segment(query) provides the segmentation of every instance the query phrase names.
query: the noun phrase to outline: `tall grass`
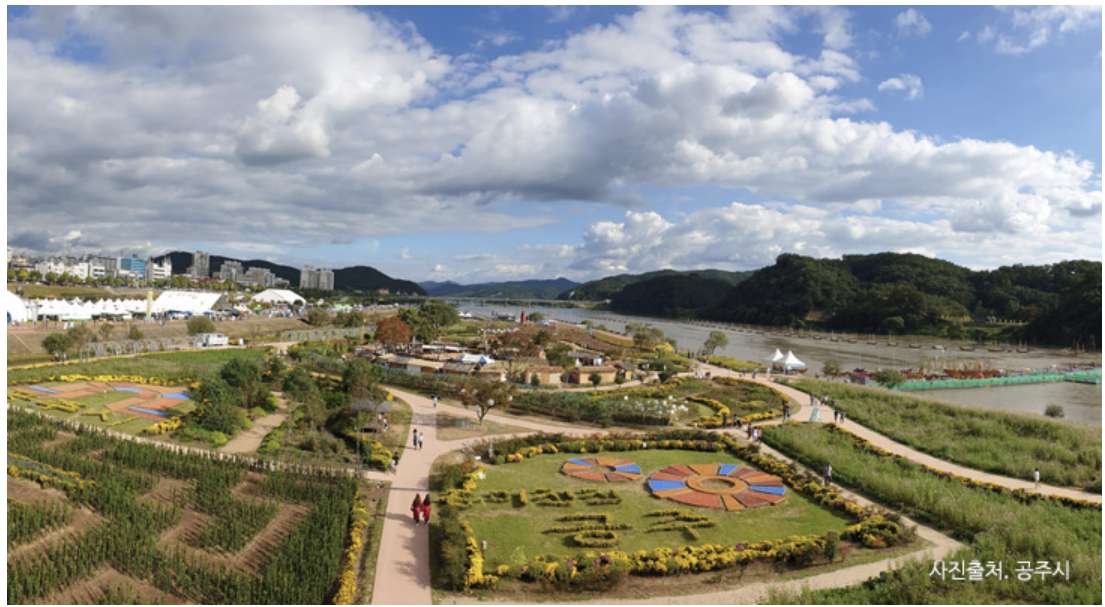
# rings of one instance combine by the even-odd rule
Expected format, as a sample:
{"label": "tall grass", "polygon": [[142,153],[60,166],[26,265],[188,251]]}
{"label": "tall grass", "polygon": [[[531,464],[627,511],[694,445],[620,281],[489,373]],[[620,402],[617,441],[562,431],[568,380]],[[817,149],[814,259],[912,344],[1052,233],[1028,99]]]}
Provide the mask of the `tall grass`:
{"label": "tall grass", "polygon": [[1102,476],[1102,437],[1100,428],[1021,414],[989,410],[829,382],[800,379],[790,384],[801,390],[834,398],[848,418],[886,436],[932,456],[975,469],[1027,480],[1032,479],[1034,468],[1039,467],[1043,483],[1072,487],[1086,487]]}
{"label": "tall grass", "polygon": [[[988,577],[976,582],[955,581],[929,575],[933,568],[933,559],[914,563],[853,588],[772,597],[779,602],[876,604],[881,603],[982,603],[1102,604],[1101,580],[1102,517],[1099,510],[1077,510],[1049,501],[1022,503],[1012,497],[970,487],[936,476],[909,462],[897,462],[855,448],[847,436],[830,433],[823,427],[795,424],[764,428],[764,442],[818,469],[829,461],[834,467],[834,479],[886,505],[896,508],[968,542],[967,547],[945,558],[945,562],[958,561],[1002,562],[1007,579]],[[1062,577],[1035,577],[1030,581],[1019,581],[1013,573],[1019,561],[1070,563],[1069,580]]]}

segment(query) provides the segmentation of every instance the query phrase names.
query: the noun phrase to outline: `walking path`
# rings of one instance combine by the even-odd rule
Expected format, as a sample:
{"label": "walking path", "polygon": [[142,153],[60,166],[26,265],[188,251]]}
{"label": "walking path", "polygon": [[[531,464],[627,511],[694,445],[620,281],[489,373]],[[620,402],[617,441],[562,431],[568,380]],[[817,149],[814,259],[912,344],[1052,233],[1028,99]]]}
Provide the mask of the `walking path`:
{"label": "walking path", "polygon": [[253,428],[241,432],[223,446],[216,450],[220,452],[231,454],[254,453],[260,446],[265,436],[284,422],[288,415],[285,402],[282,394],[274,392],[273,396],[277,398],[277,411],[255,421]]}

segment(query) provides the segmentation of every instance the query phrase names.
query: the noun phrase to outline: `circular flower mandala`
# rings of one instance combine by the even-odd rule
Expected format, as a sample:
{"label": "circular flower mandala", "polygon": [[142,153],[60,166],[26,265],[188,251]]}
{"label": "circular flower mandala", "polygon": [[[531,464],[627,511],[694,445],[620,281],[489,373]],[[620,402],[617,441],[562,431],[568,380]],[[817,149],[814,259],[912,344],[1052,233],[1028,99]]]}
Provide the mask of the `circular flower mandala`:
{"label": "circular flower mandala", "polygon": [[694,506],[722,509],[731,511],[777,504],[785,499],[786,490],[780,477],[732,464],[692,464],[688,465],[673,465],[653,474],[647,482],[654,495]]}
{"label": "circular flower mandala", "polygon": [[563,466],[560,472],[580,479],[607,482],[619,482],[636,480],[642,476],[639,465],[629,460],[605,457],[587,457],[569,460]]}

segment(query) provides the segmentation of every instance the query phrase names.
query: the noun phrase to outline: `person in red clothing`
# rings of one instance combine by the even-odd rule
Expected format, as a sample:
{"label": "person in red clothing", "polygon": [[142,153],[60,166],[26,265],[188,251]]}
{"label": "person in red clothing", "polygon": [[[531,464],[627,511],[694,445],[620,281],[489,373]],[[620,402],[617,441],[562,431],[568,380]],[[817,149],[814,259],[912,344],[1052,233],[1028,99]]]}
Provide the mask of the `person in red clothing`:
{"label": "person in red clothing", "polygon": [[423,505],[420,496],[416,494],[414,501],[413,501],[411,510],[413,515],[414,521],[417,526],[420,522],[420,518],[423,512]]}
{"label": "person in red clothing", "polygon": [[430,519],[431,511],[431,498],[429,492],[427,494],[422,502],[422,512],[423,524],[428,525]]}

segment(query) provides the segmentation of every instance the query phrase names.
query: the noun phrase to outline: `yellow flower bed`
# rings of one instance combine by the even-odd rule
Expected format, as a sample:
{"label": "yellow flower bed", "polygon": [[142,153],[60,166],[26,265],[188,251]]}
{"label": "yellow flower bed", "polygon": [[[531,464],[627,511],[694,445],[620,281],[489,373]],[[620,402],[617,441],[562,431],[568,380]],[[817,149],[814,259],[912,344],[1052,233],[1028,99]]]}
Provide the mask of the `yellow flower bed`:
{"label": "yellow flower bed", "polygon": [[356,575],[355,566],[357,556],[363,542],[362,538],[370,520],[368,511],[362,497],[360,487],[355,497],[351,516],[352,520],[349,530],[349,538],[348,545],[343,555],[341,571],[339,578],[339,587],[334,597],[334,604],[341,605],[351,605],[356,595]]}
{"label": "yellow flower bed", "polygon": [[82,413],[82,416],[98,416],[102,422],[106,422],[108,418],[112,412],[106,410],[104,411],[87,411]]}
{"label": "yellow flower bed", "polygon": [[[57,475],[45,474],[38,470],[22,467],[12,463],[7,464],[7,475],[16,478],[23,478],[37,482],[41,485],[54,487],[67,492],[77,491],[89,487],[96,486],[94,481],[81,479],[80,473],[62,470],[17,454],[8,451],[9,461],[14,458],[31,463],[47,472],[51,472]],[[58,476],[69,478],[71,482],[67,482]]]}
{"label": "yellow flower bed", "polygon": [[174,417],[143,429],[143,433],[147,434],[158,435],[179,430],[183,425],[183,421],[181,417]]}
{"label": "yellow flower bed", "polygon": [[466,548],[468,557],[467,562],[468,566],[464,580],[465,589],[493,586],[500,578],[495,575],[483,574],[484,558],[475,537],[469,536],[466,540]]}

